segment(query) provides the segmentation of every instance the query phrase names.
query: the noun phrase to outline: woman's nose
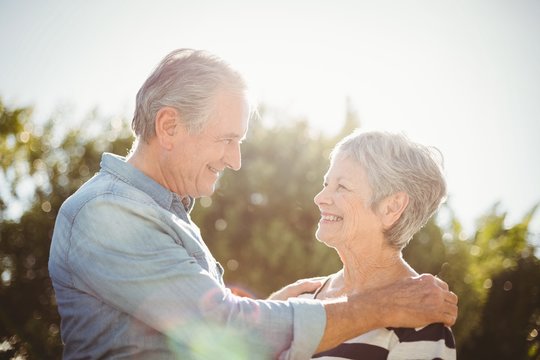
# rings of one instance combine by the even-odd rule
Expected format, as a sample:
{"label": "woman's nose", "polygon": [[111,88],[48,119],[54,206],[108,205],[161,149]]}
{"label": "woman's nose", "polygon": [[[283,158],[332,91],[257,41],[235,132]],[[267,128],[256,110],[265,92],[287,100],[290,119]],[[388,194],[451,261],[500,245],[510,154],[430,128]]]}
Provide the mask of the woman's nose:
{"label": "woman's nose", "polygon": [[322,187],[324,188],[314,197],[314,203],[317,205],[328,203],[328,198],[326,194],[326,188]]}

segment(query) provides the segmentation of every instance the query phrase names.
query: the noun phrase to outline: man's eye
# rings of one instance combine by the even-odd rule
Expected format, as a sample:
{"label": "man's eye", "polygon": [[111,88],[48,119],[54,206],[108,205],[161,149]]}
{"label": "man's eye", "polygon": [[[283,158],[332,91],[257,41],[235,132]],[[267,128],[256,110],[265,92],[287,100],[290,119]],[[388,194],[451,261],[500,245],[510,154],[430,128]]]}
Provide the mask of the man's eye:
{"label": "man's eye", "polygon": [[228,145],[229,144],[232,142],[232,139],[225,139],[221,141],[225,142],[224,143]]}
{"label": "man's eye", "polygon": [[338,190],[348,190],[346,187],[340,184],[338,184]]}

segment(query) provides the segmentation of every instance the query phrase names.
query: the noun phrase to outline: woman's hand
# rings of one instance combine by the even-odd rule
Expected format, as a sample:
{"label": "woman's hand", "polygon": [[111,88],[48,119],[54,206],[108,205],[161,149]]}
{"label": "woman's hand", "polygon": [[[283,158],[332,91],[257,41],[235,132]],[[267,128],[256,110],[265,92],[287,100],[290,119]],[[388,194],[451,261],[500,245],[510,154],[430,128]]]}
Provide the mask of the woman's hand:
{"label": "woman's hand", "polygon": [[319,288],[324,283],[325,277],[314,277],[316,278],[301,279],[275,292],[268,297],[268,300],[286,300],[293,297],[297,297],[302,294],[305,293],[313,292]]}

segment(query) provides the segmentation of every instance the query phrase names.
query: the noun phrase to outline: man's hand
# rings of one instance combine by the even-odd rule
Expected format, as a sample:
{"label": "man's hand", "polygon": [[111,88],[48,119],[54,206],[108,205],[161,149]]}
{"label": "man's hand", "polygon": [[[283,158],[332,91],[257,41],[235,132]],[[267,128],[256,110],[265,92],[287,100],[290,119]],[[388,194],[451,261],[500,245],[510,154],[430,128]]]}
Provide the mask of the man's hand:
{"label": "man's hand", "polygon": [[431,323],[443,323],[448,326],[454,325],[458,314],[458,310],[457,306],[458,298],[453,292],[449,291],[448,285],[440,279],[429,274],[424,274],[417,277],[398,282],[383,288],[379,289],[372,294],[378,296],[381,302],[387,310],[382,312],[382,319],[385,326],[402,327],[418,327],[427,325]]}
{"label": "man's hand", "polygon": [[434,276],[427,274],[401,281],[376,289],[350,295],[346,298],[327,300],[323,301],[327,316],[326,328],[318,348],[316,352],[320,352],[334,347],[347,340],[377,328],[388,327],[406,327],[413,328],[439,322],[450,326],[454,324],[457,317],[457,296],[448,290],[447,284]]}
{"label": "man's hand", "polygon": [[301,279],[275,292],[268,297],[268,300],[286,300],[292,297],[297,297],[303,293],[312,292],[318,289],[323,284],[325,277],[317,277],[315,278]]}

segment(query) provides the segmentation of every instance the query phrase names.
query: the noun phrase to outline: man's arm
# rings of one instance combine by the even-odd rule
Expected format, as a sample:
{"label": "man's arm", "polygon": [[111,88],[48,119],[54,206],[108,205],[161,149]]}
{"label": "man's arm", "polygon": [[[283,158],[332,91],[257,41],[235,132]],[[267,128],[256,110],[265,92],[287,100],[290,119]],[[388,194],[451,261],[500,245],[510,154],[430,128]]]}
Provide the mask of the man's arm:
{"label": "man's arm", "polygon": [[87,202],[78,212],[71,228],[66,267],[71,270],[70,276],[75,288],[136,319],[163,334],[185,351],[189,351],[194,342],[208,350],[216,350],[223,345],[223,339],[241,339],[239,347],[229,351],[256,353],[262,358],[269,358],[300,359],[309,357],[315,350],[324,330],[326,317],[322,303],[313,300],[275,301],[253,300],[233,295],[225,288],[199,262],[209,257],[182,220],[173,218],[159,208],[136,202],[129,198],[107,194]]}
{"label": "man's arm", "polygon": [[401,281],[378,289],[352,295],[346,298],[325,302],[325,307],[327,318],[325,331],[317,350],[319,352],[330,349],[347,340],[374,329],[388,326],[397,327],[418,327],[433,323],[443,323],[449,326],[453,325],[457,317],[457,296],[448,290],[447,284],[432,275],[425,274],[418,277]]}

